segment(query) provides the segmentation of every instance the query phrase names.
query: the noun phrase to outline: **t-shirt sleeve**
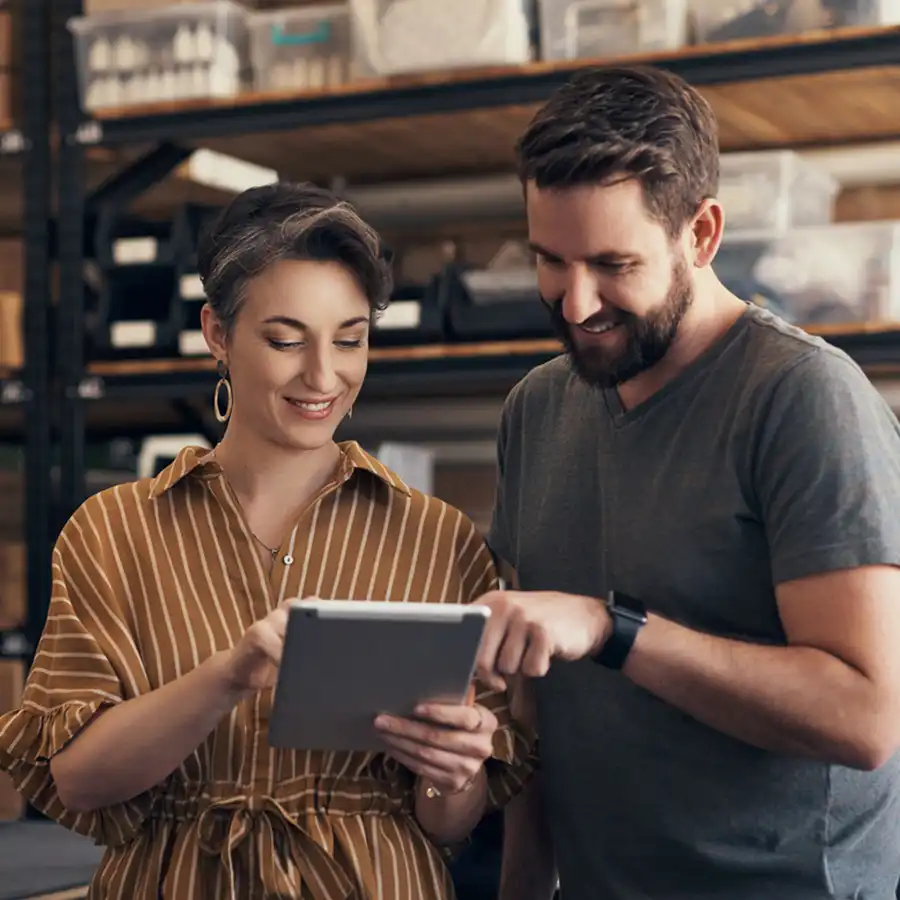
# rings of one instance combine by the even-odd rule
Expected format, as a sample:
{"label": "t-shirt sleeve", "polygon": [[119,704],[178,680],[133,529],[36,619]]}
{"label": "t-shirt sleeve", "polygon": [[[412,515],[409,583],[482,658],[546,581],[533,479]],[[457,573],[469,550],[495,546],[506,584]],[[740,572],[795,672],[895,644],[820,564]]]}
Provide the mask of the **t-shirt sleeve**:
{"label": "t-shirt sleeve", "polygon": [[[519,793],[528,782],[537,768],[537,737],[525,724],[515,721],[511,712],[508,692],[496,692],[476,682],[476,703],[492,711],[500,725],[494,736],[492,757],[487,766],[489,809],[501,809]],[[486,593],[499,587],[498,574],[491,555],[483,539],[476,533],[474,525],[469,523],[462,545],[464,549],[459,560],[463,577],[462,600],[466,603],[474,602]]]}
{"label": "t-shirt sleeve", "polygon": [[508,490],[508,474],[507,451],[511,414],[511,397],[504,404],[500,419],[497,441],[497,482],[491,522],[487,537],[487,543],[495,559],[504,561],[514,566],[515,560],[511,530],[509,526],[510,507],[507,500]]}
{"label": "t-shirt sleeve", "polygon": [[101,711],[149,689],[132,635],[112,578],[107,571],[112,554],[103,545],[87,502],[65,526],[54,549],[52,563],[53,589],[48,615],[19,708],[0,717],[0,768],[8,772],[17,790],[39,811],[68,828],[108,846],[124,843],[137,833],[150,811],[150,795],[143,795],[124,803],[85,814],[74,814],[62,804],[50,768],[50,760],[67,746]]}
{"label": "t-shirt sleeve", "polygon": [[755,495],[769,543],[773,581],[777,584],[818,573],[881,564],[900,566],[900,426],[886,403],[859,368],[843,354],[824,348],[812,351],[781,376],[762,412],[752,467]]}

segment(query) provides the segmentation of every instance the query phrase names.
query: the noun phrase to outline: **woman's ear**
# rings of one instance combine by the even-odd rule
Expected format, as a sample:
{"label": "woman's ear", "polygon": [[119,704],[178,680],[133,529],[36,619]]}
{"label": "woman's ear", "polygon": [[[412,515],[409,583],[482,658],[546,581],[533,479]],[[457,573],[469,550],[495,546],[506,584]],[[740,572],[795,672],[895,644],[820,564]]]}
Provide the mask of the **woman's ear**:
{"label": "woman's ear", "polygon": [[210,352],[216,359],[227,363],[226,333],[222,324],[210,305],[206,302],[201,309],[201,329]]}

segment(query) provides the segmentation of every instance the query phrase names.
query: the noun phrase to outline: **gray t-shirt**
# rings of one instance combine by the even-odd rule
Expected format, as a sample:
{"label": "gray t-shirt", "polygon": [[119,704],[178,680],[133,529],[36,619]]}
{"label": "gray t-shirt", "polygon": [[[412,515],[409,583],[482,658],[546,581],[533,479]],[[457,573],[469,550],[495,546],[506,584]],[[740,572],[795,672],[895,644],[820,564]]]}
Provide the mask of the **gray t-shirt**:
{"label": "gray t-shirt", "polygon": [[[602,597],[611,587],[640,598],[655,612],[700,631],[761,643],[784,644],[773,585],[815,573],[873,564],[900,565],[900,429],[891,411],[858,367],[845,354],[753,306],[703,357],[647,401],[626,413],[615,392],[589,388],[577,379],[564,356],[533,370],[510,394],[502,417],[499,444],[501,478],[489,542],[494,552],[516,567],[523,590],[555,590]],[[874,773],[767,753],[715,731],[592,661],[556,664],[537,684],[542,766],[564,900],[824,900],[893,900],[900,871],[900,754]]]}

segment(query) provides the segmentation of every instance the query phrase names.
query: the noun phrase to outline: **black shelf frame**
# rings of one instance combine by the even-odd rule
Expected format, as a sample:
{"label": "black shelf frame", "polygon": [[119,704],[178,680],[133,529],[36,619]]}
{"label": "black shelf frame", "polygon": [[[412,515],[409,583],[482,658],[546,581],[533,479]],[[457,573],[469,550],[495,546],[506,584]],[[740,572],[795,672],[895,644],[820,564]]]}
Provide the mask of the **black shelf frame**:
{"label": "black shelf frame", "polygon": [[23,167],[25,276],[23,294],[23,319],[25,364],[21,373],[0,383],[0,402],[24,405],[25,534],[27,577],[27,619],[22,634],[0,635],[5,651],[28,657],[35,647],[46,618],[52,583],[51,567],[54,532],[54,499],[51,484],[51,450],[52,394],[49,351],[51,292],[49,244],[49,222],[52,214],[51,103],[48,42],[52,0],[29,0],[21,5],[22,23],[22,69],[23,95],[21,129],[0,135],[0,154],[21,154]]}
{"label": "black shelf frame", "polygon": [[[60,440],[61,444],[60,513],[67,517],[85,498],[86,405],[107,398],[182,401],[212,390],[214,374],[204,371],[99,377],[87,370],[84,355],[84,298],[81,275],[89,223],[108,193],[128,194],[153,184],[152,153],[117,176],[109,190],[101,189],[90,198],[86,193],[84,155],[89,146],[156,145],[160,152],[209,139],[246,134],[309,128],[337,123],[345,124],[541,102],[585,64],[584,60],[567,66],[538,64],[474,74],[468,78],[388,86],[374,83],[336,94],[290,98],[258,96],[232,102],[190,104],[178,109],[104,118],[86,117],[79,106],[73,43],[65,21],[82,12],[82,0],[54,0],[59,13],[55,28],[58,118],[60,130],[58,228],[55,237],[60,263],[61,286],[57,322],[57,370],[60,382]],[[648,63],[672,70],[698,86],[769,79],[900,64],[900,28],[822,34],[803,41],[784,40],[737,47],[705,47],[671,56],[646,57]],[[550,354],[498,356],[449,357],[372,363],[366,385],[366,395],[438,396],[449,391],[473,393],[503,389]],[[900,336],[876,337],[847,338],[848,348],[864,363],[900,363]]]}

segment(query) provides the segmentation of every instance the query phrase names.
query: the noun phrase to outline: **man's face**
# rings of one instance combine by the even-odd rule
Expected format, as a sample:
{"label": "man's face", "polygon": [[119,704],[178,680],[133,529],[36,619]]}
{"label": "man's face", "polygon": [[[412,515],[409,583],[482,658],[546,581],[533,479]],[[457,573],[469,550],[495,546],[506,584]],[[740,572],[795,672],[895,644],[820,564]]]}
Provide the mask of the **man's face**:
{"label": "man's face", "polygon": [[539,289],[579,375],[592,386],[611,387],[629,381],[664,358],[693,299],[691,275],[684,247],[671,240],[664,227],[648,215],[639,182],[631,180],[605,186],[581,186],[562,190],[538,189],[532,184],[527,185],[526,198],[530,242],[537,255]]}

